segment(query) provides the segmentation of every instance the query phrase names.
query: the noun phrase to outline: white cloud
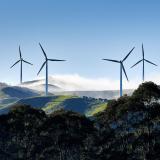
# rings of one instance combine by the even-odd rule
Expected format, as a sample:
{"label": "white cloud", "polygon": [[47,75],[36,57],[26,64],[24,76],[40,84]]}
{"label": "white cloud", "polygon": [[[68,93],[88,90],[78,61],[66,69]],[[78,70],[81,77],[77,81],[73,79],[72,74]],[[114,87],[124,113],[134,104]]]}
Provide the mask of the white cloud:
{"label": "white cloud", "polygon": [[[58,86],[60,88],[65,91],[81,91],[90,90],[94,91],[110,90],[119,90],[119,80],[115,80],[108,78],[104,77],[100,78],[89,78],[81,76],[77,74],[70,74],[62,75],[56,74],[49,77],[49,83],[52,85]],[[135,76],[135,78],[131,80],[128,83],[124,78],[123,84],[123,88],[126,89],[133,89],[137,88],[140,83],[142,82],[140,78],[136,78]],[[39,77],[38,82],[36,82],[24,85],[27,87],[36,89],[36,86],[40,86],[40,85],[45,83],[44,77]],[[158,75],[154,75],[150,74],[148,77],[147,81],[152,81],[158,84],[160,84],[160,74]]]}
{"label": "white cloud", "polygon": [[83,77],[77,74],[72,74],[74,75],[55,75],[51,76],[55,83],[55,85],[60,86],[66,90],[98,90],[109,90],[118,89],[119,83],[119,82],[115,80],[115,81],[110,80],[106,78],[89,78]]}

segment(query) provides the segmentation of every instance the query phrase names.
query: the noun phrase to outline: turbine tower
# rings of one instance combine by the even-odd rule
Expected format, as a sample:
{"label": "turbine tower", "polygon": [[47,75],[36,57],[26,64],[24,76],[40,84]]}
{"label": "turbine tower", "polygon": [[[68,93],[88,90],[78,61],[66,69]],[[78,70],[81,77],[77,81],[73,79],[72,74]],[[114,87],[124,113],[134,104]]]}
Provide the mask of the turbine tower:
{"label": "turbine tower", "polygon": [[123,84],[122,73],[123,71],[125,75],[127,80],[129,81],[128,78],[127,74],[125,70],[125,68],[123,64],[123,62],[127,59],[134,49],[135,47],[132,48],[132,49],[126,56],[123,60],[117,61],[119,60],[105,59],[101,59],[104,60],[113,62],[121,64],[120,65],[120,97],[123,96],[123,85],[122,82]]}
{"label": "turbine tower", "polygon": [[45,65],[46,65],[46,83],[45,86],[46,84],[45,91],[46,97],[48,94],[48,61],[67,61],[65,60],[52,59],[48,59],[48,58],[41,44],[39,43],[41,49],[45,57],[45,61],[42,65],[37,75],[39,75],[39,74]]}
{"label": "turbine tower", "polygon": [[19,53],[20,59],[16,62],[9,68],[11,68],[20,62],[20,84],[22,84],[22,78],[23,74],[22,76],[23,72],[22,74],[23,70],[22,67],[23,69],[23,62],[31,65],[34,65],[32,64],[31,63],[27,61],[22,58],[21,49],[19,45]]}
{"label": "turbine tower", "polygon": [[140,60],[135,64],[130,68],[132,68],[139,64],[139,63],[143,62],[143,66],[142,75],[142,79],[144,83],[145,77],[145,62],[149,63],[155,66],[157,66],[157,65],[150,61],[146,59],[145,60],[144,52],[144,48],[142,43],[142,59]]}

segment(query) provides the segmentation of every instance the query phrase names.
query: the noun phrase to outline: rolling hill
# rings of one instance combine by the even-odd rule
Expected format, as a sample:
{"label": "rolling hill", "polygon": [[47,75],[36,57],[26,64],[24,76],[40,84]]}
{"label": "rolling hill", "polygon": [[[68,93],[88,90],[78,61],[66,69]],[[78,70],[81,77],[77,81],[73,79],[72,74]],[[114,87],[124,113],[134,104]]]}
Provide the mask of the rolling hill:
{"label": "rolling hill", "polygon": [[[60,95],[58,96],[40,96],[27,98],[18,100],[14,104],[19,104],[29,105],[35,108],[39,108],[44,110],[47,114],[49,114],[57,110],[61,109],[70,110],[87,115],[87,116],[91,116],[96,113],[100,111],[104,110],[107,105],[107,100],[98,99],[85,97],[69,96]],[[10,105],[3,107],[0,108],[0,114],[4,114],[9,112],[10,110],[14,105],[12,104],[13,105]]]}
{"label": "rolling hill", "polygon": [[5,107],[13,104],[17,102],[18,100],[31,97],[40,96],[41,94],[35,91],[28,88],[21,87],[17,86],[10,86],[5,84],[5,85],[2,83],[0,83],[0,108],[3,107]]}
{"label": "rolling hill", "polygon": [[12,87],[8,86],[10,87],[6,87],[1,90],[2,93],[8,97],[23,98],[32,97],[40,95],[39,94],[32,90],[31,89],[14,86]]}
{"label": "rolling hill", "polygon": [[45,112],[49,114],[50,113],[63,108],[63,109],[70,110],[81,113],[86,114],[93,113],[89,110],[93,110],[93,108],[99,107],[99,106],[103,104],[103,105],[106,104],[107,101],[105,100],[100,100],[93,98],[84,97],[70,96],[58,95],[60,96],[54,96],[42,97],[38,97],[23,99],[17,102],[17,104],[26,104],[36,108],[40,108],[44,110]]}
{"label": "rolling hill", "polygon": [[40,91],[39,93],[38,91],[23,87],[18,86],[14,86],[4,85],[2,87],[0,83],[0,99],[9,98],[20,98],[18,99],[23,98],[32,97],[40,95]]}

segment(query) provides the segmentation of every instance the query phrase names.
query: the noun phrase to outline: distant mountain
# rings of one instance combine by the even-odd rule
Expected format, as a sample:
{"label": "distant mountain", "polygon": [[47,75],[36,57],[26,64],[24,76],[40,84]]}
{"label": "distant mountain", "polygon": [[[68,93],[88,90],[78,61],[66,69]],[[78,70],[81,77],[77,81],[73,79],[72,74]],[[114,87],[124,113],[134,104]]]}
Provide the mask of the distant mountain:
{"label": "distant mountain", "polygon": [[2,92],[9,97],[21,98],[25,98],[30,97],[38,96],[39,94],[32,90],[27,88],[14,86],[13,87],[11,86],[7,87],[5,87],[0,91]]}
{"label": "distant mountain", "polygon": [[6,106],[14,104],[16,102],[21,99],[26,98],[38,96],[42,95],[39,92],[32,90],[28,88],[21,87],[15,86],[10,86],[5,84],[1,85],[3,84],[0,84],[1,88],[0,86],[0,108],[2,107],[6,107]]}
{"label": "distant mountain", "polygon": [[[45,87],[45,83],[44,79],[40,80],[36,80],[25,82],[21,85],[20,86],[20,87],[24,87],[27,88],[41,92],[44,92]],[[48,88],[50,93],[61,91],[63,91],[63,89],[62,89],[58,86],[55,85],[51,83],[48,84],[49,88]]]}

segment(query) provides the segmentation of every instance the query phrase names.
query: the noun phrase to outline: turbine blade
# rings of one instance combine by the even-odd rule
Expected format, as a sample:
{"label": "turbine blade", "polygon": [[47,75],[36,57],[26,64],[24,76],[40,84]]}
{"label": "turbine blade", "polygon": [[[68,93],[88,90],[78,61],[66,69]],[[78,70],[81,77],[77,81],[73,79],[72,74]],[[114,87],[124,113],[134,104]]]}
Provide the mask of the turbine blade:
{"label": "turbine blade", "polygon": [[46,63],[46,60],[42,65],[38,73],[37,74],[38,76],[39,74],[43,68]]}
{"label": "turbine blade", "polygon": [[123,63],[122,62],[122,68],[127,80],[128,82],[129,80],[127,74],[124,67]]}
{"label": "turbine blade", "polygon": [[157,66],[159,65],[157,65],[152,62],[148,60],[144,59],[145,61],[153,65]]}
{"label": "turbine blade", "polygon": [[63,60],[53,59],[47,59],[50,61],[65,61],[67,60]]}
{"label": "turbine blade", "polygon": [[47,56],[41,44],[39,42],[39,44],[44,55],[47,60]]}
{"label": "turbine blade", "polygon": [[19,45],[19,48],[20,60],[22,57],[20,46]]}
{"label": "turbine blade", "polygon": [[134,46],[131,50],[122,61],[123,63],[125,61],[135,48]]}
{"label": "turbine blade", "polygon": [[132,68],[139,64],[139,63],[143,61],[141,60],[139,61],[130,68]]}
{"label": "turbine blade", "polygon": [[120,61],[108,59],[101,59],[104,60],[113,62],[120,63]]}
{"label": "turbine blade", "polygon": [[144,60],[144,51],[143,42],[142,44],[142,56]]}
{"label": "turbine blade", "polygon": [[20,60],[17,61],[17,62],[13,64],[10,68],[11,68],[16,65],[16,64],[20,62]]}
{"label": "turbine blade", "polygon": [[24,60],[22,61],[28,64],[33,65],[33,64],[27,61]]}

